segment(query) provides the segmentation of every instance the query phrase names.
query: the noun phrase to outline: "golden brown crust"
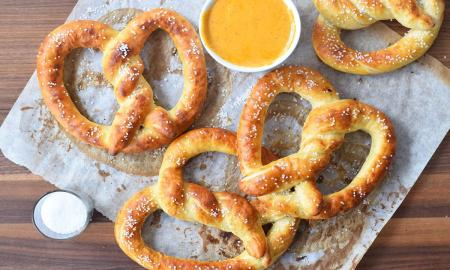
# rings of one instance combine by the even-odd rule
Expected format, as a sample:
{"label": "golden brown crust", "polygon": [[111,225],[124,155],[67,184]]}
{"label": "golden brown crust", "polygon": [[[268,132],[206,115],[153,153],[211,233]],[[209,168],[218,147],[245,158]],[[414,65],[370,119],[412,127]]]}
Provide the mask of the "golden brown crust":
{"label": "golden brown crust", "polygon": [[293,187],[299,178],[303,180],[304,190],[310,190],[301,197],[302,203],[308,207],[301,208],[310,212],[302,214],[308,216],[316,214],[320,211],[320,192],[315,191],[313,184],[315,180],[311,175],[311,170],[318,170],[320,165],[313,161],[291,156],[280,159],[263,166],[261,158],[261,147],[263,130],[267,109],[276,95],[282,92],[294,92],[310,102],[313,108],[338,100],[338,95],[330,83],[316,71],[303,67],[289,66],[272,71],[260,79],[254,87],[242,110],[238,131],[238,155],[240,162],[241,170],[245,177],[241,180],[240,185],[241,190],[251,195],[258,196]]}
{"label": "golden brown crust", "polygon": [[[246,193],[260,197],[252,203],[264,217],[273,220],[287,216],[310,219],[328,218],[354,207],[381,181],[392,159],[395,149],[396,141],[392,125],[387,117],[380,111],[370,106],[354,100],[338,100],[336,92],[319,91],[322,89],[334,89],[316,72],[300,67],[289,67],[276,70],[266,75],[257,83],[245,105],[241,117],[238,130],[238,155],[244,176],[239,187]],[[261,161],[260,155],[262,132],[267,109],[274,97],[280,92],[295,92],[312,103],[313,108],[304,124],[299,152],[264,165]],[[348,186],[335,193],[323,196],[317,187],[315,181],[318,175],[328,164],[332,154],[344,141],[345,133],[361,130],[372,136],[372,144],[370,152],[360,171]],[[303,83],[307,79],[309,74],[310,83]],[[315,85],[314,89],[308,88],[308,85]],[[294,186],[296,191],[289,192]],[[316,91],[317,95],[311,96]]]}
{"label": "golden brown crust", "polygon": [[[423,4],[418,4],[417,1],[391,0],[386,1],[376,0],[366,0],[362,1],[350,0],[313,0],[320,14],[314,26],[312,39],[314,48],[317,54],[322,61],[333,68],[343,72],[365,75],[389,72],[402,67],[414,61],[423,55],[430,48],[438,34],[443,20],[445,5],[443,0],[422,1]],[[340,38],[340,29],[352,30],[366,27],[380,20],[387,20],[395,19],[410,30],[404,37],[387,48],[370,52],[362,52],[348,47]]]}
{"label": "golden brown crust", "polygon": [[[251,204],[243,198],[235,194],[224,192],[211,192],[206,188],[199,185],[185,182],[182,175],[182,169],[190,158],[207,151],[215,151],[236,155],[236,134],[226,130],[213,128],[204,128],[191,131],[181,136],[171,143],[166,152],[160,172],[159,180],[156,185],[143,189],[126,202],[116,218],[115,231],[116,240],[120,247],[128,256],[147,269],[264,269],[275,261],[289,246],[293,240],[298,224],[296,219],[289,217],[276,221],[266,237],[262,228],[263,223],[274,222],[267,218],[261,217]],[[202,262],[171,257],[158,252],[145,245],[141,236],[142,225],[147,217],[157,209],[161,209],[170,215],[183,220],[200,223],[233,233],[242,240],[246,249],[242,254],[234,258],[218,262]]]}
{"label": "golden brown crust", "polygon": [[[67,23],[55,29],[44,40],[40,48],[37,60],[38,77],[44,100],[53,115],[66,131],[76,138],[95,147],[106,149],[113,155],[119,152],[132,153],[158,148],[169,143],[178,135],[189,127],[201,110],[206,94],[207,81],[206,74],[206,66],[201,44],[194,28],[185,18],[173,11],[165,9],[156,9],[142,13],[132,20],[123,31],[118,32],[107,25],[94,21],[76,21]],[[115,95],[120,107],[116,114],[111,126],[100,125],[90,121],[79,112],[69,96],[63,81],[64,58],[71,50],[79,47],[100,49],[103,53],[103,66],[106,77],[114,87]],[[168,111],[155,105],[151,88],[142,75],[144,66],[139,54],[147,38],[157,29],[162,29],[169,33],[179,53],[183,68],[185,82],[182,96],[174,108]]]}

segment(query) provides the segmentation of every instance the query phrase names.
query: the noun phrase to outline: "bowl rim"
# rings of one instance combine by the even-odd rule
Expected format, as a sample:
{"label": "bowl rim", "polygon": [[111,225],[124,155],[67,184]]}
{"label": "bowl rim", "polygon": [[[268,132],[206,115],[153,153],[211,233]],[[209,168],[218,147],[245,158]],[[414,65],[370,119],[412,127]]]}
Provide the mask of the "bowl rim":
{"label": "bowl rim", "polygon": [[[92,205],[87,200],[83,195],[80,195],[72,191],[64,189],[55,189],[44,194],[37,199],[33,206],[31,214],[31,218],[33,226],[40,234],[46,238],[59,241],[69,240],[75,238],[85,231],[91,222],[93,215],[94,210]],[[53,193],[57,193],[58,192],[68,193],[73,195],[82,201],[86,208],[87,212],[87,218],[84,225],[80,231],[73,234],[67,234],[71,236],[61,238],[55,238],[43,232],[42,230],[36,222],[35,217],[35,213],[39,204],[45,197]]]}
{"label": "bowl rim", "polygon": [[299,12],[292,0],[283,0],[286,5],[291,12],[294,19],[295,31],[293,39],[289,48],[272,63],[270,64],[259,67],[252,67],[240,66],[232,63],[226,60],[221,57],[210,48],[204,40],[203,35],[203,16],[206,11],[209,10],[216,0],[206,0],[201,10],[198,23],[199,27],[199,35],[202,43],[207,52],[211,55],[213,59],[222,65],[232,70],[242,72],[248,73],[265,71],[273,68],[283,63],[293,52],[298,46],[302,30],[300,17]]}

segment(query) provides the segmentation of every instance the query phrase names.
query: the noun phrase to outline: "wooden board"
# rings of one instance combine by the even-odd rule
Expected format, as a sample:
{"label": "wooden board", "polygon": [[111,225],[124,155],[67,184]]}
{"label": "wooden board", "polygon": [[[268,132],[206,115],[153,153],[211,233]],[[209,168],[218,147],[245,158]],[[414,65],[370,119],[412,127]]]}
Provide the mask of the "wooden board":
{"label": "wooden board", "polygon": [[[52,241],[41,236],[31,225],[31,210],[39,196],[55,188],[38,177],[31,174],[27,170],[12,163],[0,155],[0,269],[140,269],[137,265],[128,259],[115,244],[113,236],[113,224],[97,213],[87,231],[78,238],[68,241]],[[450,269],[450,181],[450,134],[445,139],[413,189],[394,217],[383,230],[358,267],[358,269]],[[0,124],[6,116],[35,68],[35,56],[41,39],[50,31],[64,21],[75,4],[74,0],[51,1],[47,0],[2,0],[0,11]],[[429,53],[450,67],[450,8],[447,8],[445,21],[440,36]],[[403,30],[392,24],[397,31]],[[450,0],[446,3],[450,7]]]}

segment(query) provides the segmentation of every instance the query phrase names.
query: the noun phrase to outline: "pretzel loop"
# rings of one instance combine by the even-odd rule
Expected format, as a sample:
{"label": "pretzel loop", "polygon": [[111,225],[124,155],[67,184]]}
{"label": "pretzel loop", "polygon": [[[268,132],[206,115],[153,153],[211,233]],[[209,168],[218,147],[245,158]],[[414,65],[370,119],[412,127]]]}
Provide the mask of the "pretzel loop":
{"label": "pretzel loop", "polygon": [[[266,237],[261,225],[273,221],[262,213],[261,218],[252,205],[243,198],[235,194],[224,192],[212,192],[199,185],[185,182],[182,175],[182,169],[189,159],[201,153],[208,151],[216,151],[234,155],[236,151],[236,136],[232,133],[223,129],[205,128],[188,132],[174,141],[166,151],[161,169],[159,181],[156,185],[143,189],[126,202],[120,211],[116,219],[115,232],[116,240],[123,251],[131,258],[147,269],[264,269],[278,258],[289,246],[293,239],[299,222],[290,216],[275,222]],[[171,257],[158,252],[147,246],[143,241],[141,235],[142,226],[148,216],[157,209],[161,209],[170,215],[182,220],[200,223],[233,233],[242,240],[246,249],[242,254],[234,258],[217,262],[202,262]]]}
{"label": "pretzel loop", "polygon": [[[76,21],[67,23],[55,29],[44,40],[38,53],[38,76],[44,100],[52,113],[65,130],[81,141],[97,147],[107,149],[112,155],[120,152],[133,153],[158,148],[170,142],[179,134],[191,125],[196,116],[200,111],[206,95],[206,66],[201,44],[195,30],[187,20],[175,12],[167,9],[157,9],[141,14],[131,21],[125,29],[119,32],[104,24],[94,21]],[[63,73],[64,59],[71,50],[79,47],[100,49],[104,53],[103,60],[104,73],[109,82],[113,85],[116,98],[120,106],[110,127],[101,125],[89,120],[80,113],[70,98],[63,81]],[[142,75],[144,64],[139,55],[147,38],[157,29],[162,29],[168,32],[174,42],[182,62],[185,81],[182,96],[174,108],[168,111],[154,103],[152,88]]]}
{"label": "pretzel loop", "polygon": [[[321,60],[333,68],[343,72],[365,75],[389,72],[402,67],[418,59],[430,48],[438,34],[443,20],[445,5],[443,0],[418,1],[390,0],[366,0],[362,1],[352,0],[313,0],[320,14],[313,28],[313,47]],[[348,47],[340,38],[341,29],[353,30],[364,28],[380,20],[392,20],[393,18],[410,30],[399,40],[387,48],[370,52],[362,52]]]}
{"label": "pretzel loop", "polygon": [[316,189],[314,183],[315,179],[309,176],[311,169],[318,166],[313,162],[306,163],[307,158],[300,152],[272,162],[272,163],[262,166],[261,151],[263,128],[268,108],[277,94],[284,92],[295,92],[310,102],[313,108],[338,100],[338,95],[332,85],[317,72],[303,67],[290,66],[276,70],[267,74],[258,81],[247,100],[242,112],[238,130],[238,155],[241,163],[241,170],[245,177],[240,181],[240,188],[248,194],[258,196],[292,187],[299,178],[303,180],[302,187],[299,191],[302,204],[308,204],[304,211],[311,211],[300,216],[318,214],[321,203],[320,194]]}
{"label": "pretzel loop", "polygon": [[[248,194],[260,196],[252,203],[258,210],[274,220],[287,216],[309,219],[328,218],[357,205],[375,186],[381,179],[388,167],[395,151],[395,137],[392,126],[388,118],[381,112],[370,106],[354,100],[339,100],[335,98],[316,106],[312,103],[313,107],[304,124],[300,149],[296,153],[263,166],[258,156],[251,156],[253,149],[260,149],[264,121],[268,106],[276,93],[287,91],[295,91],[301,93],[307,89],[286,89],[285,85],[277,83],[267,83],[287,80],[293,82],[297,80],[292,74],[308,74],[313,83],[308,85],[317,85],[316,92],[320,89],[332,89],[318,73],[304,68],[296,67],[285,67],[268,74],[258,81],[244,107],[238,130],[238,155],[244,176],[240,183],[240,188]],[[363,130],[372,136],[372,143],[370,152],[360,171],[349,185],[342,190],[325,196],[319,191],[314,180],[330,161],[332,152],[338,148],[344,141],[345,134],[357,130]],[[262,105],[255,110],[255,102]],[[294,192],[288,192],[292,187],[296,187]],[[332,96],[338,97],[333,89]]]}

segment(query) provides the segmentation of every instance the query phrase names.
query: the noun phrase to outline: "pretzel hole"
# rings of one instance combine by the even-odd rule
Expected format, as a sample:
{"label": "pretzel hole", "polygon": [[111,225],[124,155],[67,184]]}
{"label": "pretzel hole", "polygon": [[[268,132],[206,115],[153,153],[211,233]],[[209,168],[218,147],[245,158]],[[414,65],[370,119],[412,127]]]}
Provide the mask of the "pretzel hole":
{"label": "pretzel hole", "polygon": [[214,192],[224,191],[238,193],[241,195],[238,186],[239,180],[242,176],[240,172],[237,159],[235,156],[217,152],[205,152],[189,160],[183,170],[183,176],[185,181],[199,184]]}
{"label": "pretzel hole", "polygon": [[265,224],[262,226],[265,233],[267,236],[267,234],[273,226],[273,223],[269,223]]}
{"label": "pretzel hole", "polygon": [[360,131],[345,134],[345,140],[339,149],[333,152],[331,160],[327,167],[323,170],[316,180],[320,191],[324,194],[329,194],[341,190],[349,184],[358,173],[370,151],[371,140],[369,135]]}
{"label": "pretzel hole", "polygon": [[138,15],[143,12],[143,10],[131,8],[118,8],[120,9],[115,9],[111,11],[110,11],[101,17],[99,19],[100,22],[107,24],[111,26],[115,29],[119,31],[120,31],[126,27],[128,23]]}
{"label": "pretzel hole", "polygon": [[174,107],[177,103],[181,96],[184,82],[182,65],[175,46],[168,33],[162,30],[157,30],[148,38],[140,55],[144,62],[144,69],[143,76],[152,87],[155,101],[158,105],[168,110]]}
{"label": "pretzel hole", "polygon": [[78,48],[74,50],[65,58],[64,67],[64,83],[69,94],[72,100],[79,111],[83,115],[90,121],[105,125],[110,125],[114,118],[115,114],[119,107],[114,95],[112,86],[103,75],[102,64],[102,54],[99,50],[93,49]]}
{"label": "pretzel hole", "polygon": [[392,44],[396,42],[400,38],[393,35],[386,35],[386,26],[385,26],[378,22],[368,27],[356,30],[341,30],[341,38],[344,43],[348,46],[356,50],[366,52],[375,51],[387,48]]}
{"label": "pretzel hole", "polygon": [[226,232],[200,224],[183,221],[169,216],[161,211],[157,211],[146,220],[143,227],[142,235],[145,243],[154,249],[170,256],[175,256],[181,258],[186,258],[203,261],[222,260],[234,257],[240,254],[244,249],[240,239],[232,233]]}
{"label": "pretzel hole", "polygon": [[404,26],[397,21],[395,20],[388,20],[383,22],[390,28],[396,32],[400,35],[402,35],[402,36],[410,30],[410,29]]}
{"label": "pretzel hole", "polygon": [[277,96],[269,107],[264,127],[263,138],[263,145],[280,157],[283,157],[294,153],[298,151],[300,146],[302,129],[303,125],[308,114],[311,109],[310,103],[295,93],[282,93]]}

